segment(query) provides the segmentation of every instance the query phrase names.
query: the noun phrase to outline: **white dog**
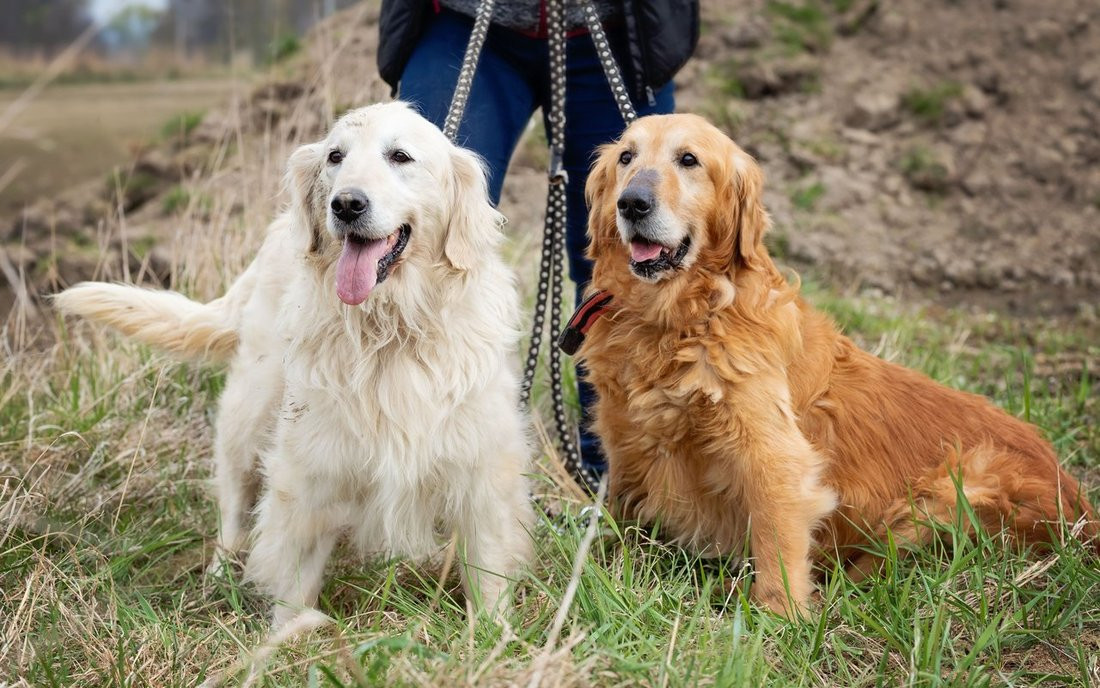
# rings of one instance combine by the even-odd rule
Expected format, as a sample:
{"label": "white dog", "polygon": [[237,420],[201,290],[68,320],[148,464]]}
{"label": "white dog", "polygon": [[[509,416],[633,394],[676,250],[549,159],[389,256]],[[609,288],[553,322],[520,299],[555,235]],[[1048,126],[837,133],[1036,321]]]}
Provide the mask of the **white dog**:
{"label": "white dog", "polygon": [[458,533],[467,593],[493,609],[516,569],[529,557],[532,516],[525,477],[529,453],[513,358],[518,339],[519,304],[512,275],[499,254],[501,216],[489,204],[483,167],[475,155],[450,144],[440,131],[402,103],[390,103],[357,109],[341,118],[324,141],[299,148],[290,158],[287,178],[292,205],[274,222],[255,260],[221,299],[201,305],[175,293],[99,283],[82,283],[56,296],[59,309],[111,325],[127,335],[182,356],[231,361],[216,427],[216,478],[221,518],[220,545],[231,554],[247,548],[246,523],[255,505],[256,521],[245,573],[274,595],[276,625],[316,602],[330,550],[344,531],[363,552],[423,558],[438,549],[442,537]]}

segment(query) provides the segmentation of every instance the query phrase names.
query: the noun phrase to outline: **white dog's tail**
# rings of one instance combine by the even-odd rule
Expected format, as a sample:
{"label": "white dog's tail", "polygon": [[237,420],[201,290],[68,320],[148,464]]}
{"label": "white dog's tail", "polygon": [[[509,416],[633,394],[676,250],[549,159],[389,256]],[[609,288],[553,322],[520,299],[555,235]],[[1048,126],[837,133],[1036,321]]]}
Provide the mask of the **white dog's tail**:
{"label": "white dog's tail", "polygon": [[227,360],[235,353],[238,343],[237,322],[240,305],[235,303],[244,294],[234,293],[248,288],[239,281],[225,296],[205,304],[196,302],[176,292],[97,282],[80,283],[54,296],[54,303],[62,313],[81,316],[114,328],[123,334],[182,358],[218,362]]}

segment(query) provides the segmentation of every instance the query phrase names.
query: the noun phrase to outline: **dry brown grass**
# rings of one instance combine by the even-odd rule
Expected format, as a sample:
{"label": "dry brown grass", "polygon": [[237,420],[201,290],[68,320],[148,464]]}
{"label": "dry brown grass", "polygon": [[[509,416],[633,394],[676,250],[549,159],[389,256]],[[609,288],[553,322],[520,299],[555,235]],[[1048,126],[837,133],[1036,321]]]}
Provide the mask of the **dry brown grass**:
{"label": "dry brown grass", "polygon": [[[82,324],[61,322],[31,293],[6,316],[0,340],[0,685],[193,685],[212,677],[236,684],[248,681],[257,649],[263,651],[262,685],[515,685],[572,686],[607,685],[886,685],[1099,684],[1100,577],[1095,556],[1071,545],[1037,565],[986,540],[890,566],[882,580],[862,588],[830,575],[819,619],[790,624],[749,608],[731,583],[743,570],[699,561],[627,526],[601,520],[586,556],[580,544],[587,523],[543,440],[535,493],[568,513],[536,530],[538,564],[519,586],[516,608],[505,625],[470,623],[453,581],[438,581],[435,569],[398,562],[360,562],[343,552],[336,557],[321,605],[330,621],[309,617],[297,638],[268,638],[264,600],[237,580],[206,576],[216,522],[207,493],[211,410],[222,385],[220,372],[190,369]],[[170,283],[197,298],[213,298],[245,266],[278,205],[283,163],[295,143],[317,137],[327,121],[349,105],[384,99],[387,92],[359,56],[374,53],[362,19],[349,14],[319,29],[303,62],[279,78],[306,86],[303,94],[285,98],[238,90],[202,124],[204,171],[183,181],[188,201],[170,214],[154,202],[134,215],[114,208],[95,227],[93,249],[128,245],[140,225],[164,236]],[[964,349],[956,325],[942,326],[894,303],[854,301],[818,291],[813,298],[844,321],[864,343],[882,342],[895,357],[976,391],[989,393],[1018,413],[1027,398],[1033,418],[1051,434],[1063,455],[1083,467],[1100,463],[1093,426],[1097,405],[1087,374],[1066,385],[1020,389],[1017,349],[1005,350],[1008,335]],[[530,292],[534,226],[512,223],[509,250]],[[137,280],[143,264],[115,257],[98,261],[97,278]],[[19,283],[30,266],[10,262],[0,273]],[[1063,332],[1055,347],[1085,348]],[[576,595],[555,623],[570,588]],[[542,202],[540,184],[527,204]]]}

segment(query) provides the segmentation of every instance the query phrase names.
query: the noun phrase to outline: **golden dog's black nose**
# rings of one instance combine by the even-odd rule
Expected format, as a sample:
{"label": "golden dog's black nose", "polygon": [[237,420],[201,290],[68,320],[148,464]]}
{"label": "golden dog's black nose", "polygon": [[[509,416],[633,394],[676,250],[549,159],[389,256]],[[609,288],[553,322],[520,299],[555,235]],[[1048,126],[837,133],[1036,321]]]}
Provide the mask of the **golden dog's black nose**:
{"label": "golden dog's black nose", "polygon": [[620,214],[624,219],[635,222],[643,218],[650,213],[656,202],[652,187],[647,184],[636,184],[632,182],[622,192],[617,202],[617,207]]}
{"label": "golden dog's black nose", "polygon": [[346,188],[336,193],[331,202],[330,206],[335,216],[342,221],[348,223],[354,222],[367,210],[369,202],[366,196],[362,191],[352,188]]}

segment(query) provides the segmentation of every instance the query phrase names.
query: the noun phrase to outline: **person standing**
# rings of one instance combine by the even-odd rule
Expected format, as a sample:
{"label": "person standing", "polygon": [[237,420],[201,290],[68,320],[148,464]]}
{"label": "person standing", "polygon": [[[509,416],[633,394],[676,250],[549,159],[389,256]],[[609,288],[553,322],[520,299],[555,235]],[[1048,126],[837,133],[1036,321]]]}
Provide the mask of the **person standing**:
{"label": "person standing", "polygon": [[[465,114],[455,142],[480,154],[488,165],[491,202],[498,205],[508,164],[532,114],[541,108],[547,132],[550,90],[546,0],[496,0],[492,20],[475,74]],[[382,0],[378,60],[379,73],[401,99],[415,105],[427,119],[443,127],[480,0]],[[594,150],[620,136],[625,126],[586,28],[580,3],[565,0],[566,50],[566,90],[564,167],[568,175],[566,251],[570,277],[576,285],[578,303],[591,276],[591,265],[585,256],[587,215],[584,190]],[[692,55],[699,35],[699,0],[593,0],[639,116],[672,113],[675,105],[672,78]],[[581,409],[580,450],[583,466],[601,474],[607,467],[596,436],[590,431],[589,412],[595,393],[578,368],[578,392]]]}

